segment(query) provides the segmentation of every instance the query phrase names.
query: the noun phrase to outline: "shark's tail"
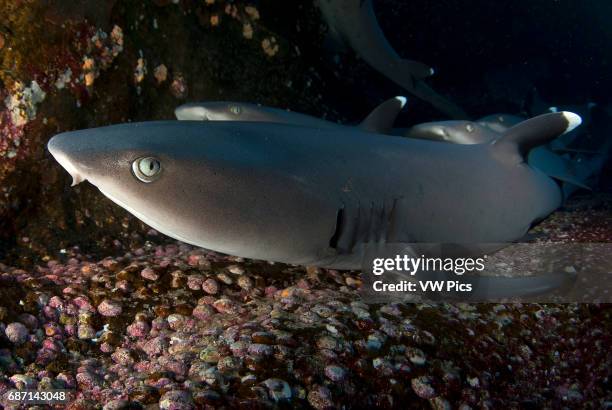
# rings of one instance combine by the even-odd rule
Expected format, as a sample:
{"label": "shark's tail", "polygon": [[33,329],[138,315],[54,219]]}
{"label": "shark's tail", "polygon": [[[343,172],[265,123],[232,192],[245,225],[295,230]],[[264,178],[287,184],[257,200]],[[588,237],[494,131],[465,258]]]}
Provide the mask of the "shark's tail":
{"label": "shark's tail", "polygon": [[593,173],[601,167],[593,161],[580,161],[568,155],[561,155],[556,153],[547,146],[541,146],[529,151],[528,162],[533,167],[538,169],[561,184],[565,199],[574,192],[579,189],[592,190],[589,180]]}
{"label": "shark's tail", "polygon": [[398,64],[401,71],[403,71],[405,76],[408,77],[412,76],[415,80],[421,80],[431,76],[434,74],[434,69],[426,64],[414,60],[406,59],[401,59],[395,63]]}
{"label": "shark's tail", "polygon": [[[570,143],[561,145],[563,149],[558,151],[568,161],[573,165],[572,171],[575,176],[581,183],[590,187],[596,186],[606,163],[610,158],[612,151],[612,119],[608,113],[595,107],[591,107],[591,115],[592,119],[587,132],[583,129]],[[574,184],[564,184],[563,189],[566,198],[578,190],[581,186]]]}
{"label": "shark's tail", "polygon": [[578,153],[571,156],[571,161],[574,167],[573,174],[576,178],[579,184],[573,183],[570,180],[563,184],[563,192],[566,199],[585,185],[590,189],[597,185],[598,179],[609,157],[609,153],[603,152],[596,153]]}

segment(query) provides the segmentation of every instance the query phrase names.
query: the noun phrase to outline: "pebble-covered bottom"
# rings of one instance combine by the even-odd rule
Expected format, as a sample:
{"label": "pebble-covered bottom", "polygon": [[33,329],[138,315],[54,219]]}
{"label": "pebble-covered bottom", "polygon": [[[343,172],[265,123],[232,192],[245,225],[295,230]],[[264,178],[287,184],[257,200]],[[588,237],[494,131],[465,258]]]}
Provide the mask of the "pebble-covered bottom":
{"label": "pebble-covered bottom", "polygon": [[[0,265],[0,394],[11,388],[71,389],[77,392],[68,409],[113,409],[156,408],[165,409],[226,408],[424,408],[609,408],[612,404],[610,384],[611,310],[609,305],[427,304],[366,305],[358,299],[359,273],[296,267],[228,257],[183,244],[159,245],[149,244],[120,256],[91,262],[74,247],[65,257],[28,270]],[[587,238],[591,241],[610,241],[610,198],[601,197],[597,206],[581,204],[563,209],[538,229],[553,239]],[[577,232],[566,226],[580,226]]]}

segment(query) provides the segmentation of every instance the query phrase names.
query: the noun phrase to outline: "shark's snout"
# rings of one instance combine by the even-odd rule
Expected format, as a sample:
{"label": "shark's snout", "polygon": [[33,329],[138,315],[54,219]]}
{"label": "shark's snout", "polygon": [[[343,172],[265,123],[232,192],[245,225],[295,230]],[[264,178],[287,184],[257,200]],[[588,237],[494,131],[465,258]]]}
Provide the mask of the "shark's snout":
{"label": "shark's snout", "polygon": [[47,145],[49,151],[55,159],[72,177],[73,181],[71,186],[74,186],[82,182],[86,179],[83,173],[79,168],[77,164],[75,152],[72,148],[73,143],[69,141],[70,137],[66,134],[59,134],[50,139]]}
{"label": "shark's snout", "polygon": [[209,121],[210,119],[208,115],[206,110],[201,107],[191,104],[186,104],[175,109],[175,116],[178,120],[197,121]]}

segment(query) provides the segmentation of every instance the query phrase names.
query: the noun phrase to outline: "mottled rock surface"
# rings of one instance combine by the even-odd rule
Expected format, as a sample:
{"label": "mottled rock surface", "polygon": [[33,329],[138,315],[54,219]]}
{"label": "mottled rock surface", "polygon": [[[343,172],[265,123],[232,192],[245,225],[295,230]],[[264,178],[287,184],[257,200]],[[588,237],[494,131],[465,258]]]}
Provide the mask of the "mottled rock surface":
{"label": "mottled rock surface", "polygon": [[[161,408],[201,408],[207,405],[230,408],[359,408],[486,407],[575,407],[600,408],[612,399],[608,385],[612,318],[610,305],[475,304],[364,304],[358,295],[359,273],[289,266],[229,257],[178,243],[157,245],[153,235],[140,248],[123,247],[123,255],[101,259],[83,254],[76,248],[67,249],[65,253],[27,270],[0,264],[0,393],[12,387],[46,385],[56,388],[77,389],[70,408],[157,405]],[[562,241],[571,241],[573,232],[567,226],[588,222],[590,213],[612,209],[610,198],[602,197],[598,206],[580,200],[553,216],[544,228],[552,238],[568,234]],[[593,239],[610,240],[610,233],[587,223],[579,231]],[[158,280],[146,279],[141,273],[147,268],[158,273]],[[216,292],[192,284],[215,281]],[[248,278],[252,286],[241,286],[239,278]]]}

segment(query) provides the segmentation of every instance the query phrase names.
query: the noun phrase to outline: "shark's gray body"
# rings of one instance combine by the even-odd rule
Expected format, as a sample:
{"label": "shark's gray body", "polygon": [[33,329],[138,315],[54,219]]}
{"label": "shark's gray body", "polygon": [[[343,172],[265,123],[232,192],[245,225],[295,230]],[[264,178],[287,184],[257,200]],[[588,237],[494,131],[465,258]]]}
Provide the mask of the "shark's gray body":
{"label": "shark's gray body", "polygon": [[408,138],[426,139],[461,144],[474,144],[487,143],[492,141],[499,136],[489,128],[475,122],[455,120],[456,121],[445,121],[422,123],[401,131],[401,135]]}
{"label": "shark's gray body", "polygon": [[[205,101],[183,104],[175,109],[175,115],[178,120],[205,121],[243,121],[277,123],[329,129],[343,129],[344,125],[321,119],[305,114],[262,105],[242,102],[222,101]],[[390,132],[397,116],[405,105],[407,101],[405,97],[397,96],[385,101],[375,108],[358,126],[364,131],[382,133]]]}
{"label": "shark's gray body", "polygon": [[331,32],[337,38],[348,44],[359,56],[375,69],[412,94],[428,102],[441,111],[455,119],[462,119],[467,117],[466,113],[460,108],[437,93],[422,80],[433,74],[433,69],[426,65],[412,60],[402,59],[388,42],[377,21],[371,0],[318,0],[319,6]]}
{"label": "shark's gray body", "polygon": [[[379,105],[359,126],[362,130],[384,134],[389,134],[412,138],[461,144],[476,144],[489,143],[498,138],[510,128],[526,120],[526,118],[510,114],[493,114],[474,121],[456,120],[422,123],[406,129],[392,129],[395,119],[407,101],[402,97],[394,97]],[[240,102],[222,101],[204,101],[206,102],[187,103],[176,108],[175,113],[178,120],[223,121],[247,121],[280,123],[340,130],[343,125],[296,112],[283,110],[271,107]],[[590,189],[586,182],[592,173],[590,165],[592,161],[573,161],[554,152],[547,146],[541,146],[530,151],[528,155],[528,163],[553,178],[563,183],[564,199],[579,189]]]}
{"label": "shark's gray body", "polygon": [[256,104],[242,102],[222,101],[208,101],[206,102],[200,102],[183,104],[175,109],[175,115],[178,120],[187,121],[239,121],[266,122],[292,124],[324,128],[339,128],[343,125],[298,112]]}
{"label": "shark's gray body", "polygon": [[[200,122],[183,121],[128,124],[60,134],[50,141],[49,150],[78,179],[87,179],[109,197],[164,233],[189,243],[235,255],[291,263],[336,266],[353,247],[369,239],[411,243],[422,242],[471,244],[511,242],[521,237],[534,221],[544,217],[558,206],[560,198],[558,187],[548,178],[524,164],[509,144],[455,145],[390,137],[382,139],[378,136],[353,130],[342,132],[277,124],[238,122]],[[161,177],[150,185],[138,181],[129,169],[135,158],[148,155],[159,158],[163,169]],[[347,219],[342,225],[336,254],[330,255],[329,241],[335,233],[338,213],[341,209]],[[376,214],[387,216],[388,224],[377,225],[371,218]]]}
{"label": "shark's gray body", "polygon": [[519,116],[510,114],[496,113],[498,114],[493,114],[483,117],[476,121],[479,125],[487,128],[500,134],[504,132],[509,128],[518,124],[526,120],[527,118]]}
{"label": "shark's gray body", "polygon": [[[112,200],[160,232],[185,242],[232,255],[296,264],[351,269],[360,269],[363,246],[373,245],[385,248],[386,244],[439,243],[460,244],[466,253],[480,252],[483,244],[509,243],[522,237],[533,223],[543,218],[559,206],[561,199],[560,189],[551,179],[524,163],[522,152],[559,134],[575,124],[560,113],[542,120],[523,123],[492,144],[468,145],[446,144],[366,133],[349,127],[342,131],[271,123],[179,121],[127,124],[60,134],[49,140],[48,149],[73,177],[75,184],[86,179]],[[146,184],[136,176],[134,165],[143,158],[155,158],[159,165],[155,179]]]}

